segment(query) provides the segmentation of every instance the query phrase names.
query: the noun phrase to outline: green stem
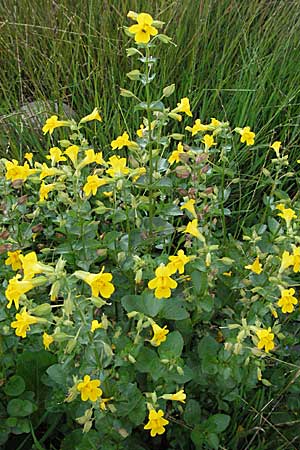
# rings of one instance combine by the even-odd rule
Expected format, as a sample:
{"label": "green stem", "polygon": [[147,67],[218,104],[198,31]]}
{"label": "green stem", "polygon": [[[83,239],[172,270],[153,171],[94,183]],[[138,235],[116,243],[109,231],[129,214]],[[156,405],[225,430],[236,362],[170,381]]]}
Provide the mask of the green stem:
{"label": "green stem", "polygon": [[221,214],[223,233],[223,242],[225,245],[226,239],[226,226],[224,210],[224,194],[225,176],[225,165],[224,156],[222,159],[222,166],[221,185],[221,190],[222,200],[221,198],[222,203]]}
{"label": "green stem", "polygon": [[153,170],[153,156],[152,141],[151,118],[151,112],[150,108],[151,102],[150,96],[149,81],[149,64],[150,54],[149,49],[150,48],[146,47],[146,97],[147,109],[148,129],[149,127],[148,134],[149,160],[149,227],[150,235],[152,235],[153,227]]}

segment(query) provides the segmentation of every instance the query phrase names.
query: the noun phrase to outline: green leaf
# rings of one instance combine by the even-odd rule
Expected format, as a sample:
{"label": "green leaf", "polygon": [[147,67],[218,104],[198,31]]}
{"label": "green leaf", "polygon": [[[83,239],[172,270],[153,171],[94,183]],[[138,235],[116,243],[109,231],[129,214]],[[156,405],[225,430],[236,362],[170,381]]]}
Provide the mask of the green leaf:
{"label": "green leaf", "polygon": [[212,311],[214,304],[214,299],[209,295],[205,295],[199,302],[199,304],[201,307],[205,312],[209,312]]}
{"label": "green leaf", "polygon": [[62,365],[58,364],[55,364],[51,366],[46,371],[51,380],[60,385],[64,385],[66,381],[67,374]]}
{"label": "green leaf", "polygon": [[219,345],[215,339],[210,336],[204,336],[198,345],[198,354],[201,359],[205,359],[204,358],[216,356],[217,353],[219,349]]}
{"label": "green leaf", "polygon": [[137,311],[151,317],[155,317],[158,313],[163,307],[163,301],[159,300],[155,298],[152,292],[143,291],[142,295],[128,295],[124,296],[121,300],[122,305],[127,312]]}
{"label": "green leaf", "polygon": [[207,289],[208,285],[207,277],[207,273],[198,271],[197,272],[196,270],[191,273],[192,283],[196,293],[200,295],[205,293]]}
{"label": "green leaf", "polygon": [[143,422],[146,414],[146,407],[145,403],[144,398],[141,392],[137,387],[136,384],[128,383],[125,389],[122,389],[122,394],[119,398],[119,402],[117,408],[117,412],[119,416],[129,418],[134,424],[136,426]]}
{"label": "green leaf", "polygon": [[206,422],[210,431],[219,434],[226,430],[230,422],[230,416],[229,416],[225,414],[216,414],[214,415],[209,417],[209,418]]}
{"label": "green leaf", "polygon": [[203,431],[201,425],[196,425],[192,431],[191,434],[191,438],[196,447],[197,450],[201,450],[203,449],[203,445],[205,441],[205,437],[203,433]]}
{"label": "green leaf", "polygon": [[181,335],[178,331],[170,332],[167,336],[167,340],[160,345],[158,349],[158,351],[160,358],[164,359],[168,359],[179,358],[181,355],[183,349],[184,343],[183,339]]}
{"label": "green leaf", "polygon": [[25,417],[31,414],[35,411],[37,410],[37,406],[33,403],[28,400],[25,400],[17,398],[19,399],[14,399],[10,400],[7,406],[7,412],[10,416],[19,417]]}
{"label": "green leaf", "polygon": [[280,224],[276,219],[272,217],[268,217],[267,222],[268,222],[268,226],[270,231],[273,235],[277,234],[281,225]]}
{"label": "green leaf", "polygon": [[189,318],[189,314],[185,308],[183,302],[179,300],[175,299],[168,299],[166,300],[161,300],[162,304],[162,307],[159,313],[159,317],[169,320],[181,320]]}
{"label": "green leaf", "polygon": [[150,373],[152,377],[155,381],[163,375],[166,369],[165,368],[158,357],[155,351],[147,348],[143,348],[139,354],[137,358],[136,366],[137,370],[143,373]]}
{"label": "green leaf", "polygon": [[200,422],[201,414],[201,409],[199,404],[200,403],[193,399],[189,399],[191,400],[188,400],[184,410],[184,414],[183,417],[186,423],[191,426],[196,424]]}
{"label": "green leaf", "polygon": [[4,386],[4,390],[5,394],[9,396],[16,397],[20,395],[24,392],[25,388],[25,383],[24,379],[20,376],[16,375],[13,375]]}
{"label": "green leaf", "polygon": [[216,450],[220,449],[219,448],[219,439],[217,434],[213,433],[209,433],[207,436],[207,442],[210,446],[212,448]]}

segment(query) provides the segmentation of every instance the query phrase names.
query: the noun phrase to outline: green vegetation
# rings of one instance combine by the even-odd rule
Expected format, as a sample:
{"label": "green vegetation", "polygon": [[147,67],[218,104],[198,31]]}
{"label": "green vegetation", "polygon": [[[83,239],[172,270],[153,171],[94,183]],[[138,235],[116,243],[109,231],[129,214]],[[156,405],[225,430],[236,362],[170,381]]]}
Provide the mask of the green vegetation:
{"label": "green vegetation", "polygon": [[[300,201],[298,191],[300,76],[299,64],[300,2],[257,0],[246,2],[233,0],[137,1],[9,0],[0,4],[0,156],[20,163],[0,159],[0,243],[1,275],[0,350],[1,354],[0,443],[5,450],[159,450],[163,448],[178,450],[287,450],[299,448],[300,381],[299,346]],[[147,12],[166,23],[157,31],[173,38],[169,46],[155,38],[153,45],[138,46],[124,28],[136,22],[126,17],[129,10]],[[30,121],[19,112],[29,102],[41,102],[40,123]],[[206,128],[193,133],[191,128],[199,117]],[[133,51],[126,58],[126,49],[137,46],[144,58]],[[74,112],[73,121],[63,113],[66,108]],[[128,89],[127,96],[120,96],[120,88]],[[148,54],[158,58],[154,64]]]}

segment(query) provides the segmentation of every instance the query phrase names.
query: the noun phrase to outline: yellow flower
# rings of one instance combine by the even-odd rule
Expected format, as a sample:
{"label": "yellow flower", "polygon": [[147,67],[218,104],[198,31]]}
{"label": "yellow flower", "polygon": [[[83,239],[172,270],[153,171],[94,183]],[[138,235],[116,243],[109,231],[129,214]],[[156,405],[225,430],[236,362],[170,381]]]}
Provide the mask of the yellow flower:
{"label": "yellow flower", "polygon": [[9,180],[13,181],[18,180],[23,180],[25,181],[31,174],[35,173],[35,170],[30,168],[27,162],[23,165],[19,165],[17,161],[13,159],[12,161],[7,161],[5,162],[6,170],[6,179]]}
{"label": "yellow flower", "polygon": [[293,266],[294,264],[293,270],[296,274],[297,273],[300,271],[300,247],[295,247],[293,251]]}
{"label": "yellow flower", "polygon": [[80,168],[84,167],[89,164],[93,163],[100,164],[98,165],[104,164],[104,161],[102,156],[102,152],[95,153],[93,149],[88,149],[90,150],[86,150],[85,153],[86,156],[80,164],[78,168]]}
{"label": "yellow flower", "polygon": [[282,290],[281,295],[281,297],[278,302],[278,306],[282,308],[282,312],[285,313],[291,313],[295,310],[294,305],[298,304],[298,300],[294,297],[295,291],[293,288],[289,288],[291,289],[286,289]]}
{"label": "yellow flower", "polygon": [[151,437],[155,437],[157,433],[159,435],[164,434],[165,430],[164,426],[169,423],[169,421],[163,418],[164,413],[163,410],[160,410],[156,411],[152,408],[149,412],[148,422],[144,427],[145,430],[151,430],[150,433]]}
{"label": "yellow flower", "polygon": [[209,125],[213,127],[218,127],[223,123],[218,120],[214,118],[211,118],[211,123]]}
{"label": "yellow flower", "polygon": [[259,339],[259,341],[257,345],[258,349],[263,349],[265,346],[265,349],[266,353],[270,353],[268,352],[273,349],[275,345],[274,342],[274,335],[271,331],[271,330],[270,326],[268,329],[261,329],[256,331],[256,333]]}
{"label": "yellow flower", "polygon": [[170,256],[169,259],[171,261],[168,265],[168,266],[173,272],[174,274],[177,270],[179,273],[179,274],[183,274],[184,272],[184,267],[191,259],[191,257],[185,255],[183,250],[180,249],[177,253],[177,256]]}
{"label": "yellow flower", "polygon": [[288,228],[292,219],[297,218],[297,215],[296,215],[294,210],[290,208],[285,208],[283,204],[278,204],[276,207],[277,210],[278,208],[281,212],[277,214],[278,216],[283,218],[286,222]]}
{"label": "yellow flower", "polygon": [[180,208],[182,210],[186,209],[188,211],[195,217],[193,218],[197,218],[197,216],[194,205],[195,205],[195,201],[194,199],[190,199],[184,203]]}
{"label": "yellow flower", "polygon": [[136,18],[131,16],[132,19],[137,21],[138,23],[136,25],[132,25],[128,30],[130,33],[135,35],[135,41],[138,43],[146,44],[150,41],[151,37],[157,35],[158,31],[155,27],[152,26],[153,20],[153,19],[150,14],[144,13],[139,13]]}
{"label": "yellow flower", "polygon": [[186,130],[191,132],[193,136],[199,132],[201,131],[205,131],[209,128],[208,125],[206,125],[202,124],[200,119],[196,119],[195,123],[194,123],[193,127],[188,126],[185,128]]}
{"label": "yellow flower", "polygon": [[96,320],[93,320],[91,324],[91,326],[90,330],[93,334],[94,332],[94,331],[103,327],[102,323],[100,323]]}
{"label": "yellow flower", "polygon": [[87,177],[87,181],[83,188],[83,190],[86,196],[89,196],[92,192],[92,195],[96,195],[97,191],[98,188],[107,184],[107,180],[105,179],[101,179],[96,175],[92,175]]}
{"label": "yellow flower", "polygon": [[116,148],[121,149],[125,146],[129,146],[131,145],[131,141],[129,140],[129,136],[127,132],[124,132],[122,136],[118,136],[116,139],[111,142],[111,146],[113,150],[118,149]]}
{"label": "yellow flower", "polygon": [[31,153],[26,152],[24,156],[24,158],[28,160],[30,164],[32,163],[33,155],[33,153],[29,152]]}
{"label": "yellow flower", "polygon": [[53,167],[48,167],[46,163],[43,163],[41,167],[40,177],[40,181],[41,180],[49,176],[59,175],[63,172],[58,169]]}
{"label": "yellow flower", "polygon": [[79,123],[85,123],[91,121],[96,120],[100,122],[102,122],[102,119],[100,115],[97,107],[95,107],[93,111],[88,115],[81,119]]}
{"label": "yellow flower", "polygon": [[50,350],[50,346],[54,341],[54,340],[53,336],[49,335],[45,332],[44,331],[43,338],[43,344],[45,348],[45,350]]}
{"label": "yellow flower", "polygon": [[98,387],[101,383],[100,380],[91,380],[89,375],[85,375],[83,381],[78,383],[77,386],[77,390],[81,393],[81,397],[82,401],[85,401],[90,400],[93,402],[97,401],[97,400],[102,394],[102,390]]}
{"label": "yellow flower", "polygon": [[111,167],[105,171],[112,177],[119,177],[123,175],[125,175],[129,173],[129,169],[126,165],[126,158],[121,158],[118,156],[114,155],[109,158],[108,163]]}
{"label": "yellow flower", "polygon": [[42,129],[42,130],[45,135],[48,131],[50,135],[52,134],[55,128],[69,125],[69,122],[65,121],[60,121],[58,120],[58,116],[54,115],[47,119],[45,124]]}
{"label": "yellow flower", "polygon": [[174,394],[164,394],[162,397],[163,399],[168,400],[178,401],[182,403],[185,403],[186,398],[186,394],[185,394],[183,389],[180,390]]}
{"label": "yellow flower", "polygon": [[232,275],[232,271],[228,271],[230,272],[223,272],[222,275],[224,276],[231,277]]}
{"label": "yellow flower", "polygon": [[194,219],[188,223],[184,231],[184,233],[186,233],[190,234],[195,237],[199,239],[201,239],[201,234],[199,230],[198,229],[198,220],[196,219]]}
{"label": "yellow flower", "polygon": [[136,132],[136,133],[138,136],[138,137],[142,138],[143,136],[143,131],[145,128],[143,124],[141,124],[140,127]]}
{"label": "yellow flower", "polygon": [[21,296],[29,291],[34,287],[32,283],[31,282],[27,280],[23,280],[19,281],[19,278],[21,278],[21,274],[18,274],[8,281],[10,282],[9,283],[6,289],[5,294],[6,297],[8,301],[7,308],[11,309],[12,303],[13,301],[17,310],[19,309],[19,301]]}
{"label": "yellow flower", "polygon": [[176,108],[172,112],[181,113],[179,112],[184,113],[189,116],[192,117],[192,112],[191,114],[189,99],[187,98],[182,98],[180,102],[181,103],[178,103]]}
{"label": "yellow flower", "polygon": [[205,134],[202,141],[200,142],[203,142],[205,144],[205,148],[208,149],[215,145],[217,145],[216,141],[215,143],[214,141],[214,137],[208,134]]}
{"label": "yellow flower", "polygon": [[99,405],[101,410],[104,411],[106,410],[106,403],[107,403],[114,398],[112,397],[108,398],[102,398],[100,401]]}
{"label": "yellow flower", "polygon": [[271,311],[272,314],[275,319],[279,318],[278,317],[278,314],[276,310],[274,308],[270,307]]}
{"label": "yellow flower", "polygon": [[288,251],[284,251],[282,255],[281,266],[279,271],[280,273],[282,272],[289,267],[294,264],[294,256],[289,253]]}
{"label": "yellow flower", "polygon": [[257,255],[257,257],[251,265],[244,266],[246,267],[244,268],[248,269],[257,274],[259,274],[263,271],[262,266],[263,265],[259,262],[259,258]]}
{"label": "yellow flower", "polygon": [[48,194],[55,189],[55,184],[44,185],[46,184],[43,181],[40,187],[39,193],[40,199],[39,197],[40,202],[42,202],[46,199],[47,201],[48,197]]}
{"label": "yellow flower", "polygon": [[29,280],[33,278],[35,274],[43,273],[45,266],[38,262],[37,256],[35,252],[33,251],[24,256],[25,255],[20,255],[20,259],[21,261],[24,274],[24,280]]}
{"label": "yellow flower", "polygon": [[79,151],[79,146],[75,145],[71,145],[65,150],[64,154],[66,154],[72,162],[74,166],[77,164],[77,159]]}
{"label": "yellow flower", "polygon": [[84,274],[81,278],[91,287],[92,291],[92,296],[98,297],[99,293],[102,297],[106,298],[110,298],[115,290],[115,286],[111,283],[112,277],[112,273],[104,273],[104,266],[99,274],[94,274],[87,272],[80,272]]}
{"label": "yellow flower", "polygon": [[279,150],[281,146],[281,141],[275,141],[270,147],[275,151],[277,158],[280,158],[280,155]]}
{"label": "yellow flower", "polygon": [[37,323],[37,319],[33,316],[27,313],[26,308],[24,308],[24,309],[21,313],[17,313],[15,317],[16,321],[12,322],[11,325],[12,328],[16,328],[15,333],[16,335],[21,337],[24,338],[26,337],[26,333],[30,330],[30,325]]}
{"label": "yellow flower", "polygon": [[177,150],[174,150],[168,159],[168,161],[171,165],[172,164],[175,162],[177,163],[180,162],[180,156],[184,154],[185,154],[182,143],[180,142],[179,141],[177,148]]}
{"label": "yellow flower", "polygon": [[150,341],[151,345],[158,347],[161,343],[166,341],[167,337],[166,335],[170,332],[169,331],[167,328],[167,326],[165,326],[162,328],[155,323],[152,324],[153,335],[152,339]]}
{"label": "yellow flower", "polygon": [[136,169],[131,173],[131,177],[132,176],[134,177],[132,178],[134,183],[142,176],[146,174],[146,168],[144,167],[140,167]]}
{"label": "yellow flower", "polygon": [[169,298],[171,295],[171,289],[175,289],[177,286],[177,282],[170,277],[173,273],[170,267],[161,264],[155,271],[156,277],[148,282],[149,289],[155,289],[155,297],[159,299],[164,298]]}
{"label": "yellow flower", "polygon": [[241,138],[240,140],[243,144],[245,141],[248,146],[254,145],[254,143],[255,133],[250,131],[250,127],[248,126],[247,126],[240,130]]}
{"label": "yellow flower", "polygon": [[22,268],[22,264],[20,259],[19,257],[21,253],[21,250],[17,250],[12,252],[7,251],[8,257],[5,261],[5,265],[11,265],[13,270],[15,270],[15,271]]}
{"label": "yellow flower", "polygon": [[46,156],[46,157],[49,161],[50,159],[53,167],[56,163],[63,161],[66,161],[66,157],[63,156],[61,149],[58,148],[58,147],[54,147],[49,150],[49,155]]}

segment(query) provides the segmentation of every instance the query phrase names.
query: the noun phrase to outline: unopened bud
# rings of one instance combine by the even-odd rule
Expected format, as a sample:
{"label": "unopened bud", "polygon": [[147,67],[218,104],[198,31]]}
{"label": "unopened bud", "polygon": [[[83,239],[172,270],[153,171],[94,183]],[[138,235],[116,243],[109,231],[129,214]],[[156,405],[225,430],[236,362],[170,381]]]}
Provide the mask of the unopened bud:
{"label": "unopened bud", "polygon": [[44,304],[39,305],[33,309],[32,308],[32,313],[37,316],[45,316],[50,314],[52,309],[50,304],[46,303],[42,303]]}
{"label": "unopened bud", "polygon": [[191,171],[188,167],[184,166],[177,166],[175,169],[176,176],[179,178],[184,179],[188,178],[190,175]]}
{"label": "unopened bud", "polygon": [[130,354],[128,354],[128,361],[132,363],[132,364],[136,363],[136,359]]}

